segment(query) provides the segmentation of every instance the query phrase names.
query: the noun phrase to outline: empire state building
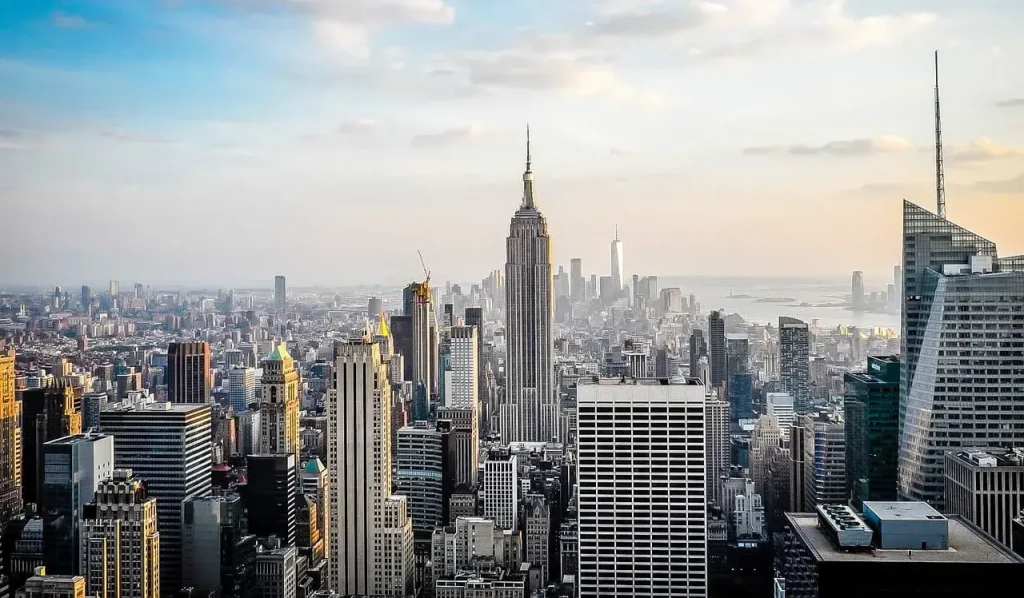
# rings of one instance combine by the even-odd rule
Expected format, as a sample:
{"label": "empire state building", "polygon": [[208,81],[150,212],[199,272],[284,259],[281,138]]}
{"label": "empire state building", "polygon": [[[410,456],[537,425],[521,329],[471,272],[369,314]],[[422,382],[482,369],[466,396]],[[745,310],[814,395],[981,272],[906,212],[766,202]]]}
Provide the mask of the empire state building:
{"label": "empire state building", "polygon": [[535,204],[530,152],[529,129],[527,129],[527,155],[522,202],[511,221],[507,245],[506,282],[507,390],[505,400],[500,409],[500,431],[504,442],[547,441],[558,434],[558,404],[554,384],[552,323],[553,303],[550,239],[546,220]]}

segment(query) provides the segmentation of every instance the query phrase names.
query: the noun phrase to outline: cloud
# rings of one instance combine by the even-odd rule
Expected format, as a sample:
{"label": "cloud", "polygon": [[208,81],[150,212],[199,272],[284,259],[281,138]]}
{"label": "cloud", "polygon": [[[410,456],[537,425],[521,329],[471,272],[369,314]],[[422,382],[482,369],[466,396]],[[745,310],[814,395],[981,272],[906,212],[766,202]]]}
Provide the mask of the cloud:
{"label": "cloud", "polygon": [[599,35],[631,37],[658,38],[671,37],[686,31],[708,26],[728,15],[729,10],[725,5],[711,2],[692,2],[679,7],[656,6],[652,8],[647,6],[613,13],[592,25],[592,31]]}
{"label": "cloud", "polygon": [[847,157],[864,156],[908,150],[912,147],[909,142],[899,137],[891,136],[881,136],[870,139],[834,140],[821,145],[812,146],[799,144],[786,146],[758,146],[748,147],[743,150],[744,155],[764,155],[785,153],[795,156],[829,155]]}
{"label": "cloud", "polygon": [[73,15],[60,11],[55,11],[51,16],[51,20],[54,26],[63,29],[85,29],[95,27],[96,23],[88,20],[81,16]]}
{"label": "cloud", "polygon": [[1024,157],[1024,149],[1000,145],[987,137],[982,137],[963,145],[952,144],[944,147],[944,158],[946,162],[956,165],[963,165],[1002,159]]}
{"label": "cloud", "polygon": [[422,148],[447,146],[475,139],[484,135],[486,131],[482,126],[474,124],[463,127],[452,128],[437,132],[416,135],[412,139],[412,146]]}
{"label": "cloud", "polygon": [[338,134],[347,135],[362,134],[372,131],[377,127],[377,123],[374,119],[363,118],[343,123],[337,128]]}
{"label": "cloud", "polygon": [[24,136],[21,131],[12,129],[0,129],[0,150],[6,150],[21,149],[26,147],[23,141]]}
{"label": "cloud", "polygon": [[1000,101],[995,104],[997,107],[1001,107],[1005,108],[1010,107],[1024,107],[1024,98],[1012,98],[1006,100]]}
{"label": "cloud", "polygon": [[850,195],[885,196],[894,197],[906,197],[912,195],[916,189],[914,186],[902,183],[867,183],[855,188],[846,190],[843,194]]}
{"label": "cloud", "polygon": [[116,128],[106,130],[99,132],[100,136],[117,141],[132,143],[142,143],[161,144],[172,143],[169,138],[140,131],[126,129]]}
{"label": "cloud", "polygon": [[1019,195],[1024,195],[1024,172],[1022,174],[1010,179],[990,181],[978,181],[971,186],[975,189],[988,193]]}

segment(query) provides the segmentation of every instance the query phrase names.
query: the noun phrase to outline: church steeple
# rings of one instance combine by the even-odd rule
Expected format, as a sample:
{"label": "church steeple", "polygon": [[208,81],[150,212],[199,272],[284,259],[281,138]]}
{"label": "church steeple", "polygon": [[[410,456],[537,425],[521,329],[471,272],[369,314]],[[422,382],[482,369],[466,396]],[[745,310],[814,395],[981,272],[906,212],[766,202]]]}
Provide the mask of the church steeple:
{"label": "church steeple", "polygon": [[535,208],[533,193],[533,177],[531,161],[530,138],[530,131],[529,126],[527,123],[526,138],[526,168],[523,177],[524,188],[521,208]]}

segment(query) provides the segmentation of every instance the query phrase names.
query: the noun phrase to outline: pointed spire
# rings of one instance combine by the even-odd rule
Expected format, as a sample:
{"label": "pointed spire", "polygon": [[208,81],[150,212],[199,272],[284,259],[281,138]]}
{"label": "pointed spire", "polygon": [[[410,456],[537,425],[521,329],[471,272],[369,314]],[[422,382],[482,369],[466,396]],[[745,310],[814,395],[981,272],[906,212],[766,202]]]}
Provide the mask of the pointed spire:
{"label": "pointed spire", "polygon": [[533,193],[533,177],[531,160],[530,137],[530,133],[529,124],[527,124],[526,150],[526,169],[523,175],[524,188],[521,209],[531,209],[535,208]]}
{"label": "pointed spire", "polygon": [[618,227],[616,223],[615,228],[615,239],[613,240],[617,241],[619,240],[618,235]]}
{"label": "pointed spire", "polygon": [[934,90],[935,100],[935,140],[936,182],[937,213],[940,218],[946,219],[946,203],[944,185],[943,148],[941,130],[941,121],[940,110],[938,53],[936,49],[934,56],[935,62],[935,86]]}

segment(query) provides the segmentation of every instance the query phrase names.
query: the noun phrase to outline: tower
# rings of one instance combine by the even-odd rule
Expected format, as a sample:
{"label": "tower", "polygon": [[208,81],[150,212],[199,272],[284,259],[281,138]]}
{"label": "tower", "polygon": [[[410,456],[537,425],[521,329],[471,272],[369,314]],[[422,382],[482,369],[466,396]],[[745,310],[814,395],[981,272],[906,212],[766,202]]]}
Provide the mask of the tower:
{"label": "tower", "polygon": [[779,356],[780,382],[782,389],[793,396],[796,413],[806,413],[810,407],[809,389],[810,363],[809,358],[810,342],[808,325],[804,322],[790,317],[779,317]]}
{"label": "tower", "polygon": [[938,54],[936,49],[934,56],[935,62],[935,86],[934,90],[935,102],[935,149],[936,171],[936,186],[937,214],[941,219],[946,219],[946,204],[944,188],[944,176],[940,105],[938,71]]}
{"label": "tower", "polygon": [[22,451],[21,430],[19,426],[22,404],[16,400],[15,389],[15,352],[11,350],[4,354],[0,354],[0,527],[22,510]]}
{"label": "tower", "polygon": [[210,346],[207,342],[171,342],[168,348],[167,382],[169,400],[174,403],[195,404],[209,404],[211,400],[211,389],[212,383]]}
{"label": "tower", "polygon": [[274,309],[278,313],[283,313],[286,309],[287,305],[286,288],[286,280],[284,275],[276,275],[275,280]]}
{"label": "tower", "polygon": [[726,366],[727,362],[724,319],[719,311],[711,311],[708,320],[708,352],[710,367],[710,385],[715,388],[722,388],[726,380]]}
{"label": "tower", "polygon": [[554,384],[552,324],[553,308],[551,246],[546,219],[536,207],[528,128],[526,169],[523,175],[523,195],[521,205],[512,218],[507,242],[506,283],[507,392],[500,416],[500,430],[503,441],[547,441],[557,433],[558,406]]}
{"label": "tower", "polygon": [[622,290],[624,281],[623,268],[623,249],[622,242],[618,236],[618,228],[616,224],[615,231],[615,237],[611,244],[611,275],[613,292],[616,296]]}
{"label": "tower", "polygon": [[299,441],[299,374],[284,342],[278,344],[274,350],[263,363],[263,375],[261,379],[260,420],[260,454],[294,454],[297,467],[301,449]]}

